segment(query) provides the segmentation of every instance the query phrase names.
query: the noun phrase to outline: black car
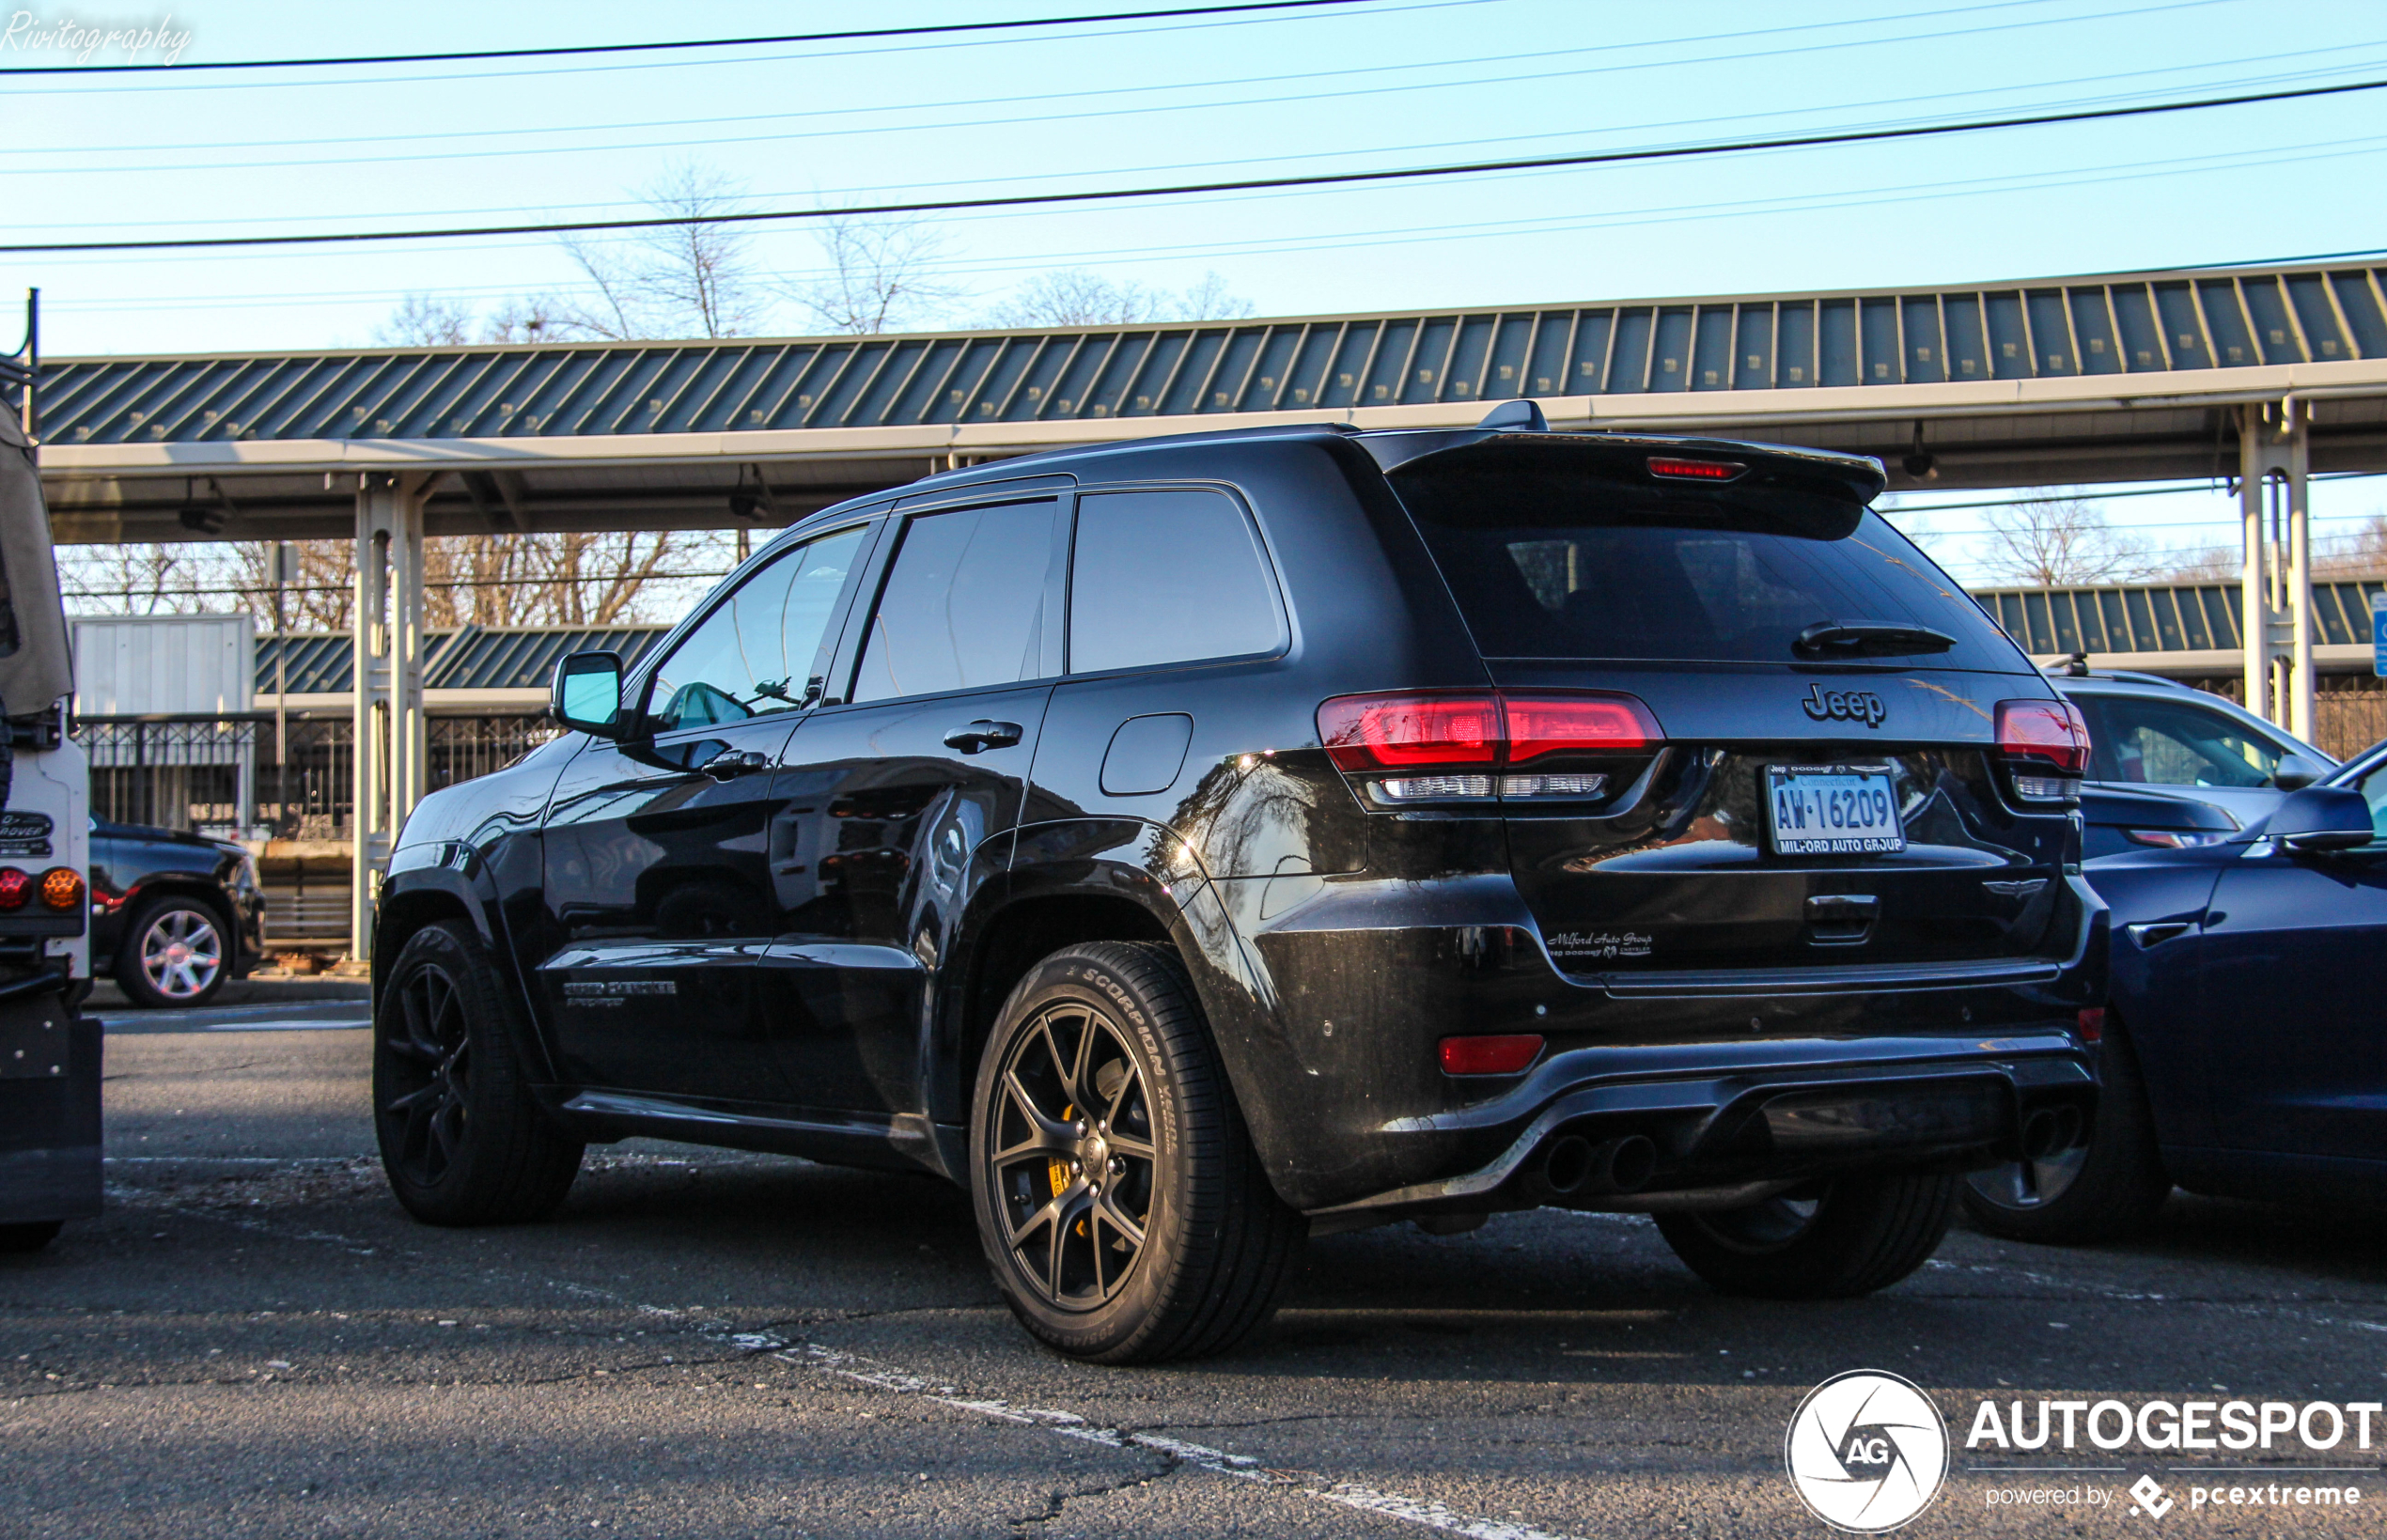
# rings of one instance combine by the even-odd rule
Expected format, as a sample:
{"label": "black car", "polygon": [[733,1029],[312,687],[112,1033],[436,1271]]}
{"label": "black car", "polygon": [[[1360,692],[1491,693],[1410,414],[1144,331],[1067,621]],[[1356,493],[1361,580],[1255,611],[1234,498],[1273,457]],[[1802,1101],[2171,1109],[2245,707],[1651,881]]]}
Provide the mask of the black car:
{"label": "black car", "polygon": [[129,1000],[136,1005],[190,1007],[205,1004],[218,993],[227,978],[244,977],[260,960],[264,904],[254,859],[238,844],[155,827],[92,819],[90,839],[91,959],[94,975],[111,972]]}
{"label": "black car", "polygon": [[1225,431],[1041,456],[944,474],[809,517],[745,565],[631,674],[602,652],[560,664],[554,709],[573,732],[498,774],[431,795],[406,823],[379,899],[375,1100],[384,1166],[402,1204],[435,1223],[521,1220],[558,1204],[588,1142],[654,1135],[936,1174],[971,1188],[995,1279],[1028,1329],[1067,1354],[1115,1361],[1215,1351],[1261,1319],[1303,1235],[1411,1218],[1444,1232],[1539,1204],[1652,1212],[1677,1252],[1717,1287],[1770,1297],[1851,1296],[1904,1277],[1938,1245],[1965,1170],[2077,1140],[2096,1094],[2077,1017],[2103,998],[2104,907],[2080,879],[2073,791],[2087,752],[2077,715],[1974,603],[1867,506],[1884,483],[1875,460],[1737,443],[1551,432],[1515,405],[1471,430],[1376,433],[1326,426]]}
{"label": "black car", "polygon": [[2245,832],[2168,849],[2145,848],[2093,863],[2087,874],[2112,907],[2114,932],[2111,1005],[2102,1024],[2103,1100],[2095,1137],[2082,1147],[1975,1174],[1966,1203],[1976,1222],[2000,1235],[2052,1243],[2110,1238],[2147,1221],[2176,1185],[2203,1194],[2387,1207],[2387,744],[2333,771],[2321,785],[2292,791]]}

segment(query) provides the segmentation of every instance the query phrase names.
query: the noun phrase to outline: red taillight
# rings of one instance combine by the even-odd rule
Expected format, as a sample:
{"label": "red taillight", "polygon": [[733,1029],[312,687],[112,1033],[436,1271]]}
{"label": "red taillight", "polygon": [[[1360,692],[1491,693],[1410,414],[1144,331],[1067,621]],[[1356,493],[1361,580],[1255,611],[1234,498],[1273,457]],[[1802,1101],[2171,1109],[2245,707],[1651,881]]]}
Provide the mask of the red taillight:
{"label": "red taillight", "polygon": [[1531,696],[1503,694],[1508,763],[1521,762],[1549,753],[1634,751],[1649,747],[1663,736],[1643,702],[1629,696]]}
{"label": "red taillight", "polygon": [[1663,739],[1662,730],[1645,704],[1629,695],[1491,693],[1359,695],[1330,698],[1317,711],[1320,739],[1337,768],[1351,771],[1517,763],[1553,753],[1609,753],[1645,750]]}
{"label": "red taillight", "polygon": [[34,892],[37,883],[27,873],[13,867],[0,868],[0,911],[15,910],[23,908]]}
{"label": "red taillight", "polygon": [[1647,460],[1647,469],[1654,477],[1718,482],[1733,480],[1744,473],[1747,466],[1735,462],[1675,458],[1654,457]]}
{"label": "red taillight", "polygon": [[2106,1015],[2106,1007],[2085,1007],[2079,1010],[2077,1018],[2081,1035],[2084,1042],[2093,1044],[2101,1041]]}
{"label": "red taillight", "polygon": [[1521,1071],[1539,1054],[1545,1040],[1540,1034],[1502,1034],[1445,1037],[1440,1043],[1440,1062],[1444,1072],[1453,1076],[1512,1074]]}
{"label": "red taillight", "polygon": [[1347,770],[1438,765],[1490,765],[1498,757],[1500,736],[1498,700],[1490,694],[1340,696],[1323,703],[1317,713],[1320,738],[1336,766]]}
{"label": "red taillight", "polygon": [[86,894],[83,877],[71,868],[55,867],[43,874],[40,885],[42,903],[50,910],[59,911],[72,910],[80,906]]}
{"label": "red taillight", "polygon": [[2001,754],[2009,761],[2024,761],[2034,768],[2074,778],[2084,776],[2088,764],[2090,741],[2086,722],[2077,708],[2067,700],[2032,700],[1999,701],[1995,714],[1996,744]]}

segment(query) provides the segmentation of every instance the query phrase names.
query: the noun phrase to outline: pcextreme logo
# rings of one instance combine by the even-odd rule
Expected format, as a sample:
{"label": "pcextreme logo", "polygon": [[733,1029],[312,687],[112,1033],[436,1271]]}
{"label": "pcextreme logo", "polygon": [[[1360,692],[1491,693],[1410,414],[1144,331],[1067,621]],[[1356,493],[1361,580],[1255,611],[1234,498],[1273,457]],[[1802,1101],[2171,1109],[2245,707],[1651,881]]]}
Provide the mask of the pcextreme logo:
{"label": "pcextreme logo", "polygon": [[1855,1532],[1882,1532],[1906,1524],[1930,1503],[1947,1473],[1950,1441],[1947,1426],[1935,1405],[1917,1386],[1896,1375],[1860,1369],[1837,1376],[1813,1389],[1795,1410],[1785,1441],[1786,1465],[1795,1490],[1812,1513],[1835,1528]]}

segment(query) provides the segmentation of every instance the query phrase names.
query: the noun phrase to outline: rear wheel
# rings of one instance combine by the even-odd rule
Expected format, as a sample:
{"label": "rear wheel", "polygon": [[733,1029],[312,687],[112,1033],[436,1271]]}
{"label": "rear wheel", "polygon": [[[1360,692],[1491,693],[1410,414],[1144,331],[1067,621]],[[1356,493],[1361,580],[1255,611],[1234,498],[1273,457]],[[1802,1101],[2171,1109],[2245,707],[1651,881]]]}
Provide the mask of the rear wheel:
{"label": "rear wheel", "polygon": [[163,894],[144,901],[128,920],[114,968],[117,981],[133,1003],[151,1007],[194,1007],[205,1004],[219,992],[231,969],[230,930],[222,917],[208,902],[181,895]]}
{"label": "rear wheel", "polygon": [[408,940],[390,973],[375,1024],[373,1091],[377,1135],[387,1178],[398,1202],[417,1219],[445,1226],[519,1222],[543,1218],[561,1204],[577,1173],[585,1146],[555,1129],[530,1098],[518,1052],[521,1023],[488,952],[467,923],[448,920],[427,927]]}
{"label": "rear wheel", "polygon": [[980,1059],[973,1128],[973,1188],[980,1236],[999,1287],[1021,1322],[1044,1343],[1074,1359],[1116,1363],[1197,1357],[1230,1348],[1265,1319],[1306,1227],[1272,1190],[1254,1151],[1181,963],[1165,946],[1107,941],[1069,948],[1045,958],[1014,989]]}
{"label": "rear wheel", "polygon": [[2087,1142],[2047,1160],[2009,1163],[1971,1174],[1962,1200],[1969,1218],[1980,1230],[2005,1238],[2043,1244],[2069,1244],[2120,1237],[2149,1222],[2173,1186],[2161,1163],[2147,1097],[2133,1049],[2119,1019],[2109,1015],[2098,1050],[2099,1097]]}
{"label": "rear wheel", "polygon": [[1894,1173],[1844,1177],[1798,1189],[1743,1208],[1661,1213],[1654,1217],[1660,1231],[1679,1258],[1714,1289],[1737,1296],[1788,1299],[1852,1298],[1873,1292],[1911,1275],[1936,1251],[1953,1218],[1960,1178],[1944,1174]]}
{"label": "rear wheel", "polygon": [[23,1254],[38,1252],[46,1247],[61,1231],[60,1221],[0,1224],[0,1254]]}

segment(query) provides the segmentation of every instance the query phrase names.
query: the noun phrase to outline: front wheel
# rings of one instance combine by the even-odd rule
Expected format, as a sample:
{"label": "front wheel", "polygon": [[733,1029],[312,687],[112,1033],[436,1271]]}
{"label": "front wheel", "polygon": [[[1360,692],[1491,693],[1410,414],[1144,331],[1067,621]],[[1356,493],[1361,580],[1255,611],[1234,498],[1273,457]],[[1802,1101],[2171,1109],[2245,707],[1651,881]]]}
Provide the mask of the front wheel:
{"label": "front wheel", "polygon": [[1181,962],[1165,946],[1106,941],[1069,948],[1043,959],[1013,991],[980,1059],[972,1134],[974,1199],[980,1236],[999,1287],[1022,1325],[1057,1352],[1091,1362],[1125,1363],[1204,1356],[1232,1347],[1265,1319],[1306,1227],[1278,1198],[1260,1168]]}
{"label": "front wheel", "polygon": [[543,1218],[561,1204],[577,1173],[585,1147],[552,1126],[530,1097],[518,1049],[524,1035],[492,958],[469,924],[450,921],[429,926],[407,940],[383,987],[376,1023],[372,1087],[377,1137],[387,1179],[401,1206],[423,1221],[448,1226],[519,1222]]}
{"label": "front wheel", "polygon": [[1953,1218],[1960,1178],[1945,1174],[1893,1173],[1843,1177],[1797,1189],[1742,1208],[1656,1214],[1659,1231],[1680,1259],[1711,1286],[1727,1295],[1780,1299],[1849,1299],[1876,1291],[1912,1274],[1936,1251]]}

